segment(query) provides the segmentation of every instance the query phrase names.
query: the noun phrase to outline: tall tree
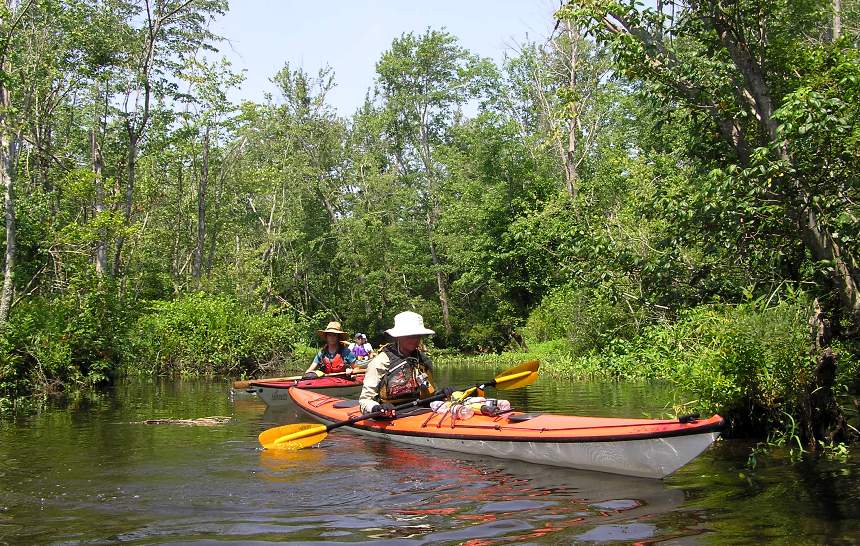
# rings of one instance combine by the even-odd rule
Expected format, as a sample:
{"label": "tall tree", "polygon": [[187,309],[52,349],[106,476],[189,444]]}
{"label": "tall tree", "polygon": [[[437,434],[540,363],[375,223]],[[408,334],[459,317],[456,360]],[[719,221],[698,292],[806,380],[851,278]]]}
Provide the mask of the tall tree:
{"label": "tall tree", "polygon": [[22,5],[12,0],[6,0],[0,7],[0,80],[0,181],[4,189],[5,250],[4,261],[4,276],[2,288],[0,292],[0,329],[4,329],[7,322],[12,301],[15,264],[16,237],[14,178],[16,167],[16,157],[21,138],[20,121],[15,118],[13,108],[12,90],[9,85],[12,80],[12,58],[15,52],[13,41],[17,36],[23,16],[33,2],[27,1]]}
{"label": "tall tree", "polygon": [[[181,64],[182,59],[192,55],[202,47],[210,47],[215,37],[208,28],[209,20],[226,9],[226,0],[144,0],[139,10],[145,24],[134,32],[128,57],[122,103],[124,123],[127,139],[125,186],[122,206],[126,227],[131,223],[134,189],[140,145],[145,136],[151,118],[153,92],[166,93],[170,88],[165,72],[174,72]],[[113,268],[115,276],[120,272],[122,251],[125,237],[121,235],[117,238]]]}
{"label": "tall tree", "polygon": [[436,229],[441,213],[441,198],[445,176],[435,155],[435,150],[449,140],[449,130],[461,114],[460,110],[468,101],[477,99],[485,88],[484,84],[493,71],[491,64],[473,55],[458,45],[455,37],[445,32],[428,30],[422,35],[408,33],[393,41],[391,48],[383,54],[377,66],[377,93],[383,105],[388,120],[387,137],[391,143],[391,152],[402,177],[413,180],[416,185],[416,214],[423,217],[430,261],[435,275],[438,294],[446,336],[450,338],[452,331],[444,250],[438,247]]}
{"label": "tall tree", "polygon": [[[851,208],[852,199],[840,188],[853,188],[849,172],[829,171],[836,182],[829,188],[817,182],[814,167],[805,164],[794,149],[811,126],[797,134],[794,120],[832,116],[838,128],[845,102],[835,93],[830,102],[798,101],[799,96],[842,87],[843,94],[854,95],[849,81],[837,79],[822,82],[821,73],[836,76],[822,60],[829,57],[842,66],[837,71],[856,70],[854,55],[838,42],[832,44],[826,39],[832,27],[832,8],[828,0],[781,3],[754,0],[706,2],[691,1],[681,4],[676,19],[668,21],[663,13],[622,2],[596,0],[570,3],[558,13],[560,17],[586,26],[597,38],[612,46],[617,63],[629,77],[646,83],[653,94],[683,106],[694,116],[706,115],[722,139],[722,150],[710,148],[723,156],[723,165],[735,164],[752,184],[761,211],[776,202],[813,260],[829,266],[836,294],[855,325],[860,325],[860,286],[854,248],[839,238],[834,226],[838,219],[831,213]],[[843,162],[837,157],[833,158],[834,165]],[[798,138],[787,138],[793,131]]]}

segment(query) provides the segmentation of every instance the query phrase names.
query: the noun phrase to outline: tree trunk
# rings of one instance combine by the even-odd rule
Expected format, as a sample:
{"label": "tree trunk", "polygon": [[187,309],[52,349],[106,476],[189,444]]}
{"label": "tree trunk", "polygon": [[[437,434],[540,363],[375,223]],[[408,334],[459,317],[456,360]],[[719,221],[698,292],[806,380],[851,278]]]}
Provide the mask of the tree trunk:
{"label": "tree trunk", "polygon": [[[138,154],[138,138],[136,132],[130,128],[129,131],[129,146],[126,161],[126,183],[123,202],[124,226],[129,227],[131,220],[133,201],[133,192],[135,183],[136,169],[136,165]],[[125,236],[121,234],[117,238],[113,268],[114,277],[119,278],[121,270],[121,264],[122,250],[124,243]]]}
{"label": "tree trunk", "polygon": [[442,311],[443,322],[447,339],[451,337],[452,331],[450,320],[449,305],[445,279],[444,275],[433,238],[434,224],[428,213],[428,237],[432,263],[435,270],[439,297]]}
{"label": "tree trunk", "polygon": [[[576,156],[578,139],[578,124],[579,104],[572,106],[571,119],[567,119],[567,127],[568,137],[567,148],[564,155],[567,191],[571,199],[576,199],[578,191],[578,173]],[[565,24],[565,29],[568,36],[570,50],[569,63],[569,79],[568,84],[574,92],[577,88],[577,69],[579,64],[578,43],[579,34],[568,20]]]}
{"label": "tree trunk", "polygon": [[203,145],[202,169],[200,180],[198,186],[198,198],[197,239],[192,274],[198,289],[200,288],[200,284],[201,268],[205,243],[205,228],[206,194],[209,177],[209,128],[207,127],[204,134]]}
{"label": "tree trunk", "polygon": [[[776,189],[779,196],[785,203],[789,212],[800,227],[802,241],[815,259],[829,261],[834,264],[833,281],[838,291],[841,302],[851,315],[854,328],[860,327],[860,292],[855,278],[856,262],[847,249],[840,247],[829,231],[821,226],[813,200],[792,175],[785,176],[788,184]],[[736,67],[742,74],[748,90],[753,99],[753,105],[759,124],[766,132],[771,142],[778,151],[780,160],[793,164],[786,143],[780,140],[777,132],[778,122],[773,117],[773,108],[769,87],[764,76],[764,70],[752,56],[747,45],[737,41],[736,33],[732,32],[725,14],[713,6],[711,20],[721,42],[726,48]]]}
{"label": "tree trunk", "polygon": [[[6,245],[3,282],[0,294],[0,331],[4,330],[8,320],[12,302],[16,244],[16,221],[15,217],[13,177],[15,165],[14,156],[16,149],[16,144],[13,138],[7,137],[6,131],[0,128],[0,181],[4,188]],[[8,92],[0,86],[0,100],[3,108],[8,107]]]}
{"label": "tree trunk", "polygon": [[807,385],[801,403],[800,427],[807,447],[810,451],[818,451],[820,441],[826,445],[845,440],[847,429],[846,420],[836,400],[833,390],[837,366],[837,358],[830,346],[831,332],[831,323],[824,313],[818,301],[815,300],[813,313],[809,320],[811,339],[811,354],[815,360],[815,372],[811,383]]}
{"label": "tree trunk", "polygon": [[840,38],[841,34],[841,26],[842,0],[833,0],[833,12],[832,35],[832,41],[836,41]]}
{"label": "tree trunk", "polygon": [[[3,284],[0,293],[0,332],[4,329],[7,324],[12,302],[16,244],[16,226],[14,192],[15,157],[18,144],[18,137],[8,126],[8,116],[11,109],[11,100],[10,91],[0,79],[0,183],[4,188],[6,246]],[[8,73],[10,68],[9,62],[4,59],[2,66],[3,71]]]}
{"label": "tree trunk", "polygon": [[[94,218],[100,222],[104,209],[104,192],[102,172],[103,172],[103,157],[97,139],[96,132],[94,129],[91,133],[91,151],[92,155],[95,191]],[[98,231],[98,238],[96,242],[95,257],[96,273],[101,277],[108,273],[107,263],[106,232],[105,227],[100,227]]]}

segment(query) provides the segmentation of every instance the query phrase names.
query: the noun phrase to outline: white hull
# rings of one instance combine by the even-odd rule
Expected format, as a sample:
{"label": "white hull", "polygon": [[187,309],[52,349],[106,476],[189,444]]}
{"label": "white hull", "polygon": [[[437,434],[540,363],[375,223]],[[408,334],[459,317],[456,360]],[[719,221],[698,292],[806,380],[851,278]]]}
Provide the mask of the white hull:
{"label": "white hull", "polygon": [[[521,461],[630,476],[653,478],[664,478],[689,462],[703,451],[718,438],[719,432],[713,432],[661,438],[597,442],[563,442],[497,441],[439,438],[428,436],[410,436],[384,433],[351,427],[353,431],[366,435],[413,445]],[[321,420],[327,424],[332,421]]]}

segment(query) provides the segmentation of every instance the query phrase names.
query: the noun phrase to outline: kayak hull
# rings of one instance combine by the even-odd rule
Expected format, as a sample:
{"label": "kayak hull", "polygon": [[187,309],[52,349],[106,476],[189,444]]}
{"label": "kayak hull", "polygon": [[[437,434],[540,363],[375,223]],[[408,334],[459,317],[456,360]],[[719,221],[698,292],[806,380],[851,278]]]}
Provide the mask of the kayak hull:
{"label": "kayak hull", "polygon": [[361,388],[364,376],[360,375],[354,378],[334,377],[323,377],[318,379],[272,382],[252,382],[247,391],[254,393],[269,406],[281,406],[293,403],[288,393],[293,388],[324,392],[333,396],[345,396],[354,394]]}
{"label": "kayak hull", "polygon": [[[649,478],[664,478],[679,469],[701,453],[718,438],[724,420],[718,416],[684,425],[674,420],[622,419],[550,415],[543,415],[521,422],[515,422],[523,413],[513,412],[504,416],[492,417],[477,415],[467,420],[457,421],[451,426],[450,417],[440,423],[441,415],[428,413],[386,421],[361,421],[349,427],[353,432],[412,445],[570,468]],[[323,423],[330,424],[357,415],[357,408],[334,408],[341,399],[299,390],[290,390],[290,396],[299,407]]]}
{"label": "kayak hull", "polygon": [[[370,436],[383,436],[387,439],[406,444],[548,465],[631,476],[661,479],[673,473],[704,451],[720,434],[715,432],[665,439],[629,440],[614,442],[595,442],[565,443],[470,440],[394,435],[354,428],[355,432]],[[328,425],[334,421],[320,420]]]}

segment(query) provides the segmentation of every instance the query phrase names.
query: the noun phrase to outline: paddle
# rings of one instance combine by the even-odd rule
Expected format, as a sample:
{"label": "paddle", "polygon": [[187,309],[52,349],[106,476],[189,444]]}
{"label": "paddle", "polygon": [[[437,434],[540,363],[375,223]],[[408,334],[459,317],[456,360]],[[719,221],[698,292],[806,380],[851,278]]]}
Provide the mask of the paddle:
{"label": "paddle", "polygon": [[[258,438],[261,445],[267,449],[285,449],[296,450],[317,444],[323,440],[331,430],[383,415],[384,411],[377,411],[327,425],[303,423],[279,426],[263,431]],[[536,359],[505,371],[491,380],[466,390],[465,392],[470,392],[487,387],[495,387],[500,390],[508,390],[524,387],[534,382],[538,376],[537,371],[540,364]],[[395,410],[403,410],[444,398],[443,394],[439,393],[430,397],[396,406]]]}
{"label": "paddle", "polygon": [[[299,376],[285,377],[267,378],[254,380],[238,381],[233,381],[233,389],[240,390],[247,389],[251,383],[260,383],[277,382],[301,380],[304,375],[297,375]],[[328,374],[324,374],[318,377],[329,377],[349,375],[353,375],[364,372],[364,369],[355,369],[349,374],[346,372],[341,372]]]}

